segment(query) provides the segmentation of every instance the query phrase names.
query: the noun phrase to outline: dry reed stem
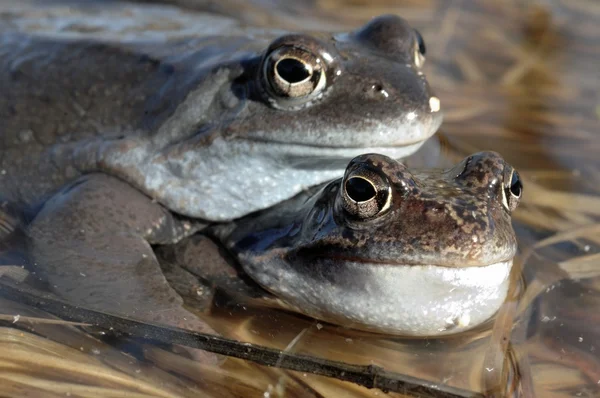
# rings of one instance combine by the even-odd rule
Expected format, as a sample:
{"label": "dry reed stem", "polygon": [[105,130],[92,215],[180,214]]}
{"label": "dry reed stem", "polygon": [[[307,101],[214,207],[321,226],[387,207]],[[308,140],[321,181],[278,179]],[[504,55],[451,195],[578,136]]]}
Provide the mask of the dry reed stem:
{"label": "dry reed stem", "polygon": [[[43,374],[47,372],[52,374],[59,373],[67,374],[75,378],[81,379],[85,382],[96,384],[101,384],[106,383],[122,389],[128,390],[132,393],[139,390],[139,394],[145,394],[149,396],[168,398],[177,396],[155,387],[131,378],[119,372],[110,370],[100,364],[96,365],[88,364],[84,367],[70,360],[65,360],[54,355],[43,354],[5,346],[2,350],[2,358],[9,359],[15,363],[30,369],[36,368],[38,372]],[[1,372],[0,377],[5,376],[5,372]],[[39,387],[39,384],[33,384]]]}
{"label": "dry reed stem", "polygon": [[58,319],[49,319],[41,318],[16,315],[8,315],[0,314],[0,320],[11,321],[9,322],[15,323],[19,322],[31,324],[51,324],[55,325],[76,326],[91,326],[87,323],[75,322],[71,322]]}

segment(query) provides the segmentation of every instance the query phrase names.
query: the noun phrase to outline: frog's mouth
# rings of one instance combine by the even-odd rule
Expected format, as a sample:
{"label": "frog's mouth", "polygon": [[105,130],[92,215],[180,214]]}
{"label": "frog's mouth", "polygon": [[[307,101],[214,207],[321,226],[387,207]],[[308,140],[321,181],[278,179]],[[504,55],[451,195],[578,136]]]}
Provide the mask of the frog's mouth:
{"label": "frog's mouth", "polygon": [[357,256],[327,253],[321,253],[313,258],[315,263],[328,262],[343,264],[347,263],[362,264],[366,267],[373,266],[406,267],[436,268],[453,270],[454,269],[462,270],[477,269],[492,267],[499,264],[512,264],[514,253],[509,256],[502,258],[473,259],[450,263],[441,258],[439,262],[422,263],[417,260],[405,259],[400,260],[387,258],[379,259],[365,258]]}
{"label": "frog's mouth", "polygon": [[378,146],[366,146],[348,147],[324,145],[318,145],[291,143],[276,141],[256,139],[251,139],[245,139],[249,145],[253,146],[254,150],[258,150],[262,147],[268,157],[277,159],[279,164],[283,161],[287,164],[291,164],[296,168],[302,168],[313,169],[316,167],[328,169],[345,169],[349,161],[355,157],[367,153],[375,153],[384,155],[394,159],[401,159],[411,155],[417,151],[425,142],[418,140],[417,141],[400,145]]}
{"label": "frog's mouth", "polygon": [[[286,123],[281,123],[275,128],[271,127],[252,131],[248,131],[244,134],[232,135],[231,138],[242,140],[251,143],[264,143],[271,147],[280,146],[295,151],[303,151],[302,148],[309,148],[311,152],[320,149],[324,151],[348,151],[357,150],[353,156],[371,151],[373,152],[388,151],[392,149],[399,150],[403,148],[417,148],[434,135],[440,127],[442,120],[441,111],[424,115],[422,120],[416,122],[405,115],[398,115],[388,122],[376,121],[367,117],[342,121],[335,123],[330,120],[322,120],[317,123],[300,123],[293,121]],[[408,112],[409,115],[416,112]]]}
{"label": "frog's mouth", "polygon": [[[327,144],[326,142],[319,142],[309,143],[279,140],[278,139],[254,137],[244,137],[243,140],[251,142],[263,143],[267,143],[275,145],[289,146],[292,147],[296,146],[301,147],[318,148],[322,148],[325,150],[341,150],[364,149],[369,147],[365,145],[347,145],[349,146]],[[433,136],[433,133],[422,137],[416,137],[411,140],[398,140],[385,145],[375,145],[370,148],[398,148],[416,145],[417,144],[421,144]]]}

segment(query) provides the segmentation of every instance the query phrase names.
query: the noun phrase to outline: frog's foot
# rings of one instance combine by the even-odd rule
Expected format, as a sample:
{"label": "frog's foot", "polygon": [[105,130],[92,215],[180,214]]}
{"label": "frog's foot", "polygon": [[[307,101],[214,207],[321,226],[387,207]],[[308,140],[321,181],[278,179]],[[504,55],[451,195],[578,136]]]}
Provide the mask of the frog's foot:
{"label": "frog's foot", "polygon": [[155,253],[170,284],[194,309],[207,312],[211,309],[217,290],[231,296],[246,300],[271,298],[269,294],[252,280],[239,266],[231,255],[220,245],[203,233],[191,235],[174,245],[166,245],[157,247]]}
{"label": "frog's foot", "polygon": [[185,269],[185,265],[180,263],[179,256],[176,255],[180,245],[171,245],[167,246],[160,246],[154,250],[161,267],[163,273],[169,284],[188,305],[193,307],[196,312],[209,313],[212,307],[215,294],[215,287],[209,280],[195,275]]}
{"label": "frog's foot", "polygon": [[[147,322],[159,323],[205,333],[215,333],[208,325],[195,315],[183,308],[183,301],[170,286],[162,273],[151,247],[151,243],[163,243],[178,239],[188,227],[164,208],[121,180],[101,174],[95,174],[82,177],[49,199],[29,226],[30,248],[32,258],[38,270],[44,275],[55,292],[68,300],[86,307]],[[214,355],[195,349],[191,355],[204,361],[216,361]]]}
{"label": "frog's foot", "polygon": [[25,216],[21,210],[11,202],[0,199],[0,265],[22,266],[26,265],[26,238],[24,230],[25,228]]}

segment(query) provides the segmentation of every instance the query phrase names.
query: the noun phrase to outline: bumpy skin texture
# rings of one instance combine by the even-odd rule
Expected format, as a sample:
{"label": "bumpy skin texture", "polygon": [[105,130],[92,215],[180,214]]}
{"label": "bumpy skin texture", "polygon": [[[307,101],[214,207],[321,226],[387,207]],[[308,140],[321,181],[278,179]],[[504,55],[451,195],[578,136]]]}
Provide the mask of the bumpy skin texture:
{"label": "bumpy skin texture", "polygon": [[[377,19],[354,33],[285,35],[235,27],[227,34],[211,37],[180,33],[176,38],[147,36],[144,30],[127,29],[121,40],[96,27],[96,14],[120,4],[104,4],[88,13],[82,4],[70,7],[67,18],[77,15],[77,29],[68,29],[56,15],[54,30],[45,26],[46,19],[28,26],[28,11],[7,13],[0,23],[2,35],[0,69],[0,197],[38,212],[29,225],[32,260],[62,297],[98,309],[202,330],[202,322],[181,307],[181,299],[167,286],[150,245],[156,243],[173,243],[203,226],[180,217],[208,221],[230,220],[290,198],[305,187],[341,176],[346,160],[373,145],[398,156],[412,152],[437,129],[442,117],[421,71],[416,32],[401,18],[388,16]],[[269,76],[263,65],[273,51],[283,46],[311,54],[325,66],[325,83],[318,95],[290,102],[269,94]],[[134,18],[144,18],[145,6],[120,5],[135,8]],[[52,12],[52,4],[32,11],[34,16]],[[160,24],[174,16],[174,12],[161,13]],[[119,27],[122,21],[112,20],[108,27]]]}
{"label": "bumpy skin texture", "polygon": [[[381,155],[360,155],[349,164],[344,179],[328,184],[316,193],[301,195],[279,206],[248,217],[228,226],[217,227],[217,233],[250,276],[265,288],[306,314],[344,325],[395,334],[428,336],[460,332],[476,326],[489,319],[503,302],[508,288],[509,274],[517,245],[509,214],[519,201],[521,187],[514,170],[496,153],[484,152],[471,156],[448,171],[435,170],[409,171],[403,164]],[[352,213],[352,208],[344,204],[347,181],[356,176],[374,181],[379,193],[390,194],[379,202],[382,212],[364,217]]]}

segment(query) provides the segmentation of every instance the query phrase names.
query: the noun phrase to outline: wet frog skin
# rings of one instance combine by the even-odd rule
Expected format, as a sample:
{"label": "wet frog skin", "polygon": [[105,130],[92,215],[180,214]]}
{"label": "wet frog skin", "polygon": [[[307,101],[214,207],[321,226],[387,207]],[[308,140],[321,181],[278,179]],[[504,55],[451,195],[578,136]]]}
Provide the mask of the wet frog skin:
{"label": "wet frog skin", "polygon": [[4,29],[0,65],[0,87],[7,95],[0,99],[0,162],[3,198],[36,205],[82,174],[98,172],[120,178],[177,214],[212,221],[228,221],[288,199],[307,187],[339,177],[348,161],[361,153],[373,151],[400,158],[412,153],[437,130],[442,118],[438,99],[432,95],[421,69],[425,50],[419,34],[398,16],[381,16],[353,33],[295,33],[235,30],[229,35],[154,40],[132,37],[120,42],[91,35],[75,36]]}
{"label": "wet frog skin", "polygon": [[[432,95],[421,69],[425,50],[419,34],[398,16],[381,16],[354,32],[337,34],[272,32],[235,27],[215,35],[209,28],[203,36],[184,32],[172,37],[154,36],[127,26],[122,38],[99,28],[87,29],[116,4],[111,2],[87,11],[74,4],[67,15],[77,15],[75,30],[64,29],[59,16],[34,19],[27,11],[7,12],[0,24],[2,58],[0,64],[0,142],[0,198],[23,205],[32,216],[28,228],[31,261],[60,296],[91,308],[205,331],[207,327],[186,309],[162,275],[151,245],[173,243],[213,222],[227,221],[273,205],[291,197],[307,187],[341,176],[347,160],[365,151],[376,150],[398,158],[413,152],[434,132],[442,121],[439,100]],[[142,19],[151,6],[132,6],[135,19]],[[125,26],[117,12],[107,26]],[[50,4],[32,13],[38,15],[53,12]],[[56,28],[44,26],[48,20],[55,21]],[[160,18],[171,18],[174,12],[164,12]]]}
{"label": "wet frog skin", "polygon": [[385,156],[372,154],[359,156],[350,163],[343,178],[330,183],[314,194],[302,194],[283,204],[230,224],[216,227],[214,232],[234,256],[248,275],[264,288],[300,312],[330,322],[356,328],[399,335],[432,336],[456,333],[473,328],[491,317],[505,300],[509,284],[509,275],[517,246],[510,213],[517,207],[522,191],[522,186],[517,172],[495,152],[482,152],[470,156],[449,170],[409,170],[402,164]]}

